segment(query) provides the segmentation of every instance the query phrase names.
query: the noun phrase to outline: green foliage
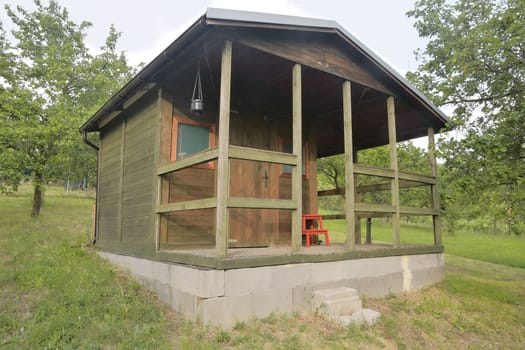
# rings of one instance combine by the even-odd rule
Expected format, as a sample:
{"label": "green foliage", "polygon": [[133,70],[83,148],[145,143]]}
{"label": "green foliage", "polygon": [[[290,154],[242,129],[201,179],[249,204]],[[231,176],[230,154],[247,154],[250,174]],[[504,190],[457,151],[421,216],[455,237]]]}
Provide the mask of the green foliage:
{"label": "green foliage", "polygon": [[440,142],[441,156],[445,161],[443,174],[445,215],[449,220],[449,229],[454,230],[455,222],[459,217],[483,216],[506,221],[507,232],[522,233],[514,227],[525,221],[525,58],[524,54],[525,30],[525,2],[518,0],[501,1],[497,0],[459,0],[452,2],[441,0],[420,0],[408,14],[416,20],[415,27],[421,36],[429,39],[426,49],[416,52],[421,64],[417,72],[410,73],[406,76],[439,105],[453,107],[451,124],[457,131]]}
{"label": "green foliage", "polygon": [[[324,158],[318,159],[318,186],[320,190],[329,189],[344,189],[345,178],[344,159],[344,155],[338,155]],[[398,165],[400,170],[424,174],[430,174],[430,163],[427,152],[417,147],[411,142],[404,142],[397,145]],[[388,145],[359,151],[357,159],[362,164],[384,168],[390,168],[390,157]],[[403,189],[400,192],[400,201],[403,206],[426,207],[430,206],[430,197],[428,188],[421,187],[417,188]],[[343,200],[344,196],[339,197],[331,196],[319,198],[320,206],[323,210],[334,212],[342,212],[344,204]],[[359,199],[361,202],[381,204],[386,203],[390,203],[391,196],[390,191],[368,192]],[[378,177],[359,175],[356,181],[358,185],[368,185],[382,183],[387,183],[386,179]]]}
{"label": "green foliage", "polygon": [[[91,25],[88,21],[77,24],[70,20],[67,10],[54,1],[50,1],[47,5],[35,0],[36,9],[32,12],[20,7],[5,6],[6,13],[14,26],[11,43],[2,31],[0,42],[0,158],[1,163],[0,176],[8,184],[16,186],[25,176],[30,176],[36,191],[50,181],[63,180],[69,176],[73,181],[95,176],[95,158],[93,152],[82,145],[77,127],[87,118],[124,82],[128,79],[133,71],[127,64],[124,54],[116,52],[116,45],[120,34],[112,26],[100,54],[95,56],[90,54],[84,42],[87,30]],[[39,208],[34,208],[33,214],[38,215]]]}

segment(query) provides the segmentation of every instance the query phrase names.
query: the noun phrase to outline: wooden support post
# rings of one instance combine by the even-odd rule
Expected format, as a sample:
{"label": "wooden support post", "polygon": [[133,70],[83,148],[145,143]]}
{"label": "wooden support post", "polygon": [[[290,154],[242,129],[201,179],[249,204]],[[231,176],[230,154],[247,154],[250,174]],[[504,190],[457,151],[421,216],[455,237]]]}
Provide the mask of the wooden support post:
{"label": "wooden support post", "polygon": [[[172,140],[173,104],[173,98],[164,89],[159,89],[158,95],[159,121],[159,145],[158,160],[156,163],[157,168],[168,164],[171,159]],[[167,244],[168,219],[167,215],[155,214],[157,222],[154,225],[154,232],[156,233],[155,242],[156,250],[160,250],[161,244]],[[158,189],[157,194],[156,206],[169,203],[169,185],[170,187],[169,175],[157,176],[157,181],[156,185]]]}
{"label": "wooden support post", "polygon": [[394,177],[391,181],[391,203],[395,211],[392,215],[393,237],[393,247],[400,247],[400,212],[399,189],[399,172],[397,158],[397,152],[396,143],[397,145],[396,129],[395,110],[394,97],[390,96],[387,100],[388,128],[390,156],[390,166],[394,173]]}
{"label": "wooden support post", "polygon": [[[442,246],[442,236],[440,214],[440,200],[437,182],[431,186],[432,200],[433,205],[433,209],[437,210],[438,215],[433,215],[434,244],[437,246]],[[428,128],[428,148],[429,156],[431,167],[431,173],[437,180],[437,164],[435,156],[435,145],[434,132],[433,128]]]}
{"label": "wooden support post", "polygon": [[367,218],[366,223],[366,242],[367,244],[371,244],[371,240],[372,232],[371,234],[372,224],[372,218]]}
{"label": "wooden support post", "polygon": [[297,204],[297,209],[292,211],[292,231],[291,236],[292,244],[292,248],[295,252],[300,249],[302,244],[302,161],[302,88],[301,65],[295,64],[292,70],[292,133],[293,153],[296,157],[297,164],[292,167],[292,172],[291,176],[292,182],[292,198]]}
{"label": "wooden support post", "polygon": [[[355,219],[355,243],[357,244],[361,244],[361,214],[356,214],[354,215]],[[362,195],[356,191],[359,185],[358,181],[359,175],[354,173],[354,199],[355,203],[360,203]],[[358,153],[356,149],[353,149],[353,164],[358,163]]]}
{"label": "wooden support post", "polygon": [[356,232],[355,198],[354,173],[353,148],[352,123],[351,89],[351,85],[348,80],[343,83],[343,118],[345,161],[345,208],[347,221],[346,226],[346,248],[350,250],[355,250]]}
{"label": "wooden support post", "polygon": [[231,75],[232,45],[231,41],[226,41],[222,51],[221,68],[220,99],[219,126],[217,171],[216,175],[217,187],[216,230],[216,257],[226,257],[228,252],[228,212],[227,205],[229,194],[229,185],[230,181],[229,166],[229,134],[230,112]]}

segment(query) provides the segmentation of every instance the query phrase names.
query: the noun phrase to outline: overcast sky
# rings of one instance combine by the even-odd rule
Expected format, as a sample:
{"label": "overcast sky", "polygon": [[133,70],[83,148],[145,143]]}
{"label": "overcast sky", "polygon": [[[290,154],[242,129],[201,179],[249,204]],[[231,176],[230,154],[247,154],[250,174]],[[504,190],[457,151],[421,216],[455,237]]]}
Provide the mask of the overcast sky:
{"label": "overcast sky", "polygon": [[[88,32],[87,43],[89,47],[95,49],[103,45],[106,35],[111,24],[115,25],[118,31],[122,32],[119,49],[125,51],[132,64],[148,63],[199,17],[204,13],[207,7],[214,7],[285,14],[335,20],[353,34],[388,63],[404,75],[407,70],[414,70],[418,67],[413,52],[416,48],[425,46],[425,41],[419,38],[414,28],[412,19],[407,18],[405,13],[414,6],[414,0],[339,0],[260,0],[256,1],[242,0],[151,0],[145,1],[123,0],[58,0],[60,4],[68,9],[71,18],[78,23],[84,20],[92,22],[93,26]],[[34,8],[33,0],[0,0],[2,4],[20,5],[28,10]],[[2,5],[1,18],[7,31],[11,28]]]}

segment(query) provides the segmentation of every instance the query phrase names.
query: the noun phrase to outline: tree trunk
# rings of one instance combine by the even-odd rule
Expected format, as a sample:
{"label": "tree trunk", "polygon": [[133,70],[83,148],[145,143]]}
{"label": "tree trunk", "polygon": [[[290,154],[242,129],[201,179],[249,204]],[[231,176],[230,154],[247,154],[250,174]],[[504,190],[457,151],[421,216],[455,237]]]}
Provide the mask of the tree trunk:
{"label": "tree trunk", "polygon": [[33,200],[33,204],[31,216],[37,216],[39,215],[42,203],[42,185],[41,187],[42,179],[42,175],[38,173],[36,175],[35,173],[34,193]]}

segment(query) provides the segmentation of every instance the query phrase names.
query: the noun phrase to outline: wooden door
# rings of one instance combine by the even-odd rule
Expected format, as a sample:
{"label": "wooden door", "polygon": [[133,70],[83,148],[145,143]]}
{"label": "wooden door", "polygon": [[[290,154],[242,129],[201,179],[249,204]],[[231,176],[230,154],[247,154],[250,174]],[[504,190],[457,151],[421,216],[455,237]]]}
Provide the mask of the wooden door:
{"label": "wooden door", "polygon": [[[277,210],[259,209],[246,209],[237,208],[229,210],[229,247],[248,247],[267,246],[272,244],[272,238],[278,230],[279,217]],[[269,163],[241,160],[230,160],[230,196],[248,198],[279,198],[279,165]],[[278,144],[278,137],[275,122],[259,118],[252,118],[237,115],[232,117],[231,122],[230,141],[232,145],[268,150],[277,150]]]}

